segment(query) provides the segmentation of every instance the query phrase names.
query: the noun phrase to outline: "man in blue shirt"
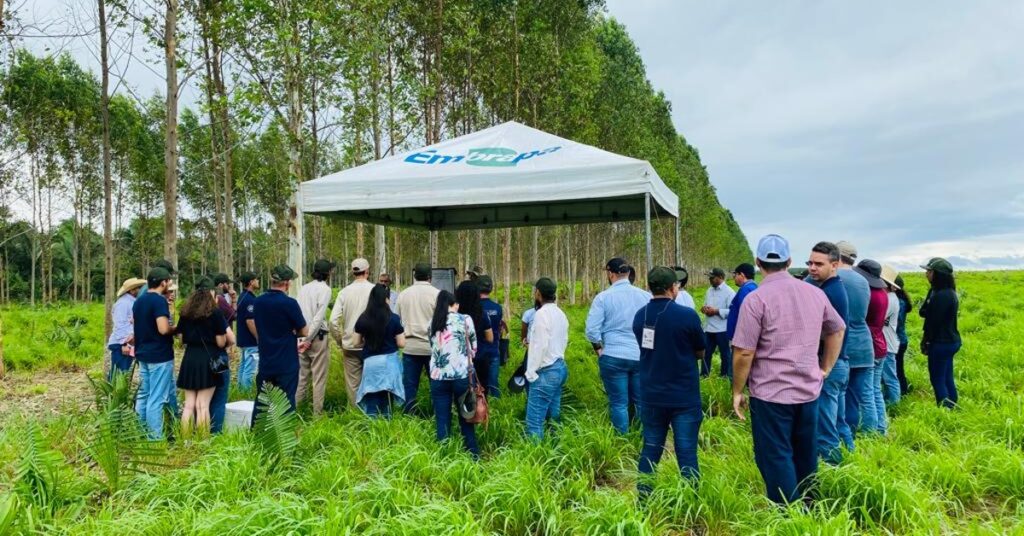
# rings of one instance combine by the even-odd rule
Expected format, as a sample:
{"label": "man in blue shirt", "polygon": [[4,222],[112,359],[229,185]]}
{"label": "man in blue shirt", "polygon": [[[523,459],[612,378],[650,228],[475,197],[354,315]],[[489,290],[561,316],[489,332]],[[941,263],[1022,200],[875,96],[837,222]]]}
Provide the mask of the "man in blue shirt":
{"label": "man in blue shirt", "polygon": [[108,381],[113,381],[115,373],[127,373],[131,372],[132,358],[130,353],[126,352],[133,344],[133,306],[140,289],[147,281],[133,277],[124,281],[117,294],[117,299],[111,311],[113,327],[107,342],[111,357],[110,369],[108,375]]}
{"label": "man in blue shirt", "polygon": [[[257,386],[257,399],[267,383],[276,386],[283,390],[288,397],[292,410],[295,410],[295,397],[298,383],[299,367],[298,354],[310,346],[306,340],[298,342],[296,338],[308,336],[308,328],[298,302],[287,295],[291,282],[298,275],[287,265],[278,265],[271,270],[271,289],[255,299],[253,312],[257,334],[260,359],[259,368],[256,378]],[[261,403],[254,404],[252,418],[254,424]]]}
{"label": "man in blue shirt", "polygon": [[877,416],[874,404],[874,389],[872,383],[874,376],[874,353],[872,337],[866,322],[867,313],[870,300],[870,290],[867,279],[852,269],[859,254],[854,245],[845,241],[835,243],[840,253],[840,262],[837,274],[846,289],[848,300],[848,324],[844,340],[845,346],[842,355],[846,356],[850,370],[845,405],[846,422],[852,431],[872,431],[877,429]]}
{"label": "man in blue shirt", "polygon": [[595,297],[587,316],[585,334],[599,357],[599,369],[608,399],[611,422],[618,433],[627,434],[629,423],[629,403],[639,408],[641,385],[639,374],[639,362],[640,350],[632,331],[633,317],[650,299],[650,294],[632,285],[629,281],[630,266],[623,258],[612,258],[606,265],[606,275],[611,286]]}
{"label": "man in blue shirt", "polygon": [[712,363],[712,359],[716,349],[719,351],[721,360],[720,371],[720,376],[731,378],[733,361],[730,340],[727,330],[727,321],[730,315],[730,309],[735,293],[725,282],[725,272],[720,268],[713,268],[708,274],[710,285],[706,292],[701,312],[706,315],[705,329],[707,350],[702,361],[701,374],[705,377],[709,376]]}
{"label": "man in blue shirt", "polygon": [[640,349],[639,368],[642,385],[640,412],[643,429],[643,444],[639,460],[639,470],[642,476],[637,486],[642,498],[651,493],[650,475],[659,461],[664,450],[669,425],[673,430],[675,451],[681,474],[685,478],[698,479],[697,440],[702,417],[698,361],[703,357],[706,341],[699,317],[695,311],[674,302],[679,287],[674,270],[664,267],[656,267],[648,273],[648,284],[654,298],[634,315],[632,331]]}
{"label": "man in blue shirt", "polygon": [[140,385],[136,407],[140,417],[146,424],[151,439],[163,439],[164,408],[175,400],[173,338],[176,331],[171,321],[171,313],[165,293],[171,282],[171,275],[165,268],[155,267],[147,275],[147,292],[138,297],[132,307],[136,359],[139,363]]}
{"label": "man in blue shirt", "polygon": [[[749,263],[741,263],[733,272],[733,281],[737,285],[738,289],[731,302],[727,319],[727,338],[731,341],[735,333],[741,305],[747,295],[757,289],[757,285],[754,280],[755,274],[755,268]],[[731,379],[731,367],[728,375]]]}
{"label": "man in blue shirt", "polygon": [[[849,360],[845,353],[846,341],[845,334],[839,357],[831,370],[824,380],[818,404],[818,436],[816,442],[819,456],[827,463],[838,464],[842,458],[842,452],[839,447],[842,440],[848,450],[853,451],[853,437],[846,420],[846,395],[849,379]],[[807,264],[809,272],[806,281],[817,286],[826,294],[830,303],[849,328],[848,299],[846,288],[838,276],[840,253],[836,245],[829,242],[820,242],[812,248]]]}
{"label": "man in blue shirt", "polygon": [[493,290],[493,278],[488,275],[480,275],[475,282],[480,290],[481,304],[484,314],[488,317],[494,333],[493,341],[478,340],[478,356],[489,358],[488,378],[482,380],[486,383],[488,395],[495,398],[501,397],[498,384],[500,369],[500,333],[503,320],[503,310],[501,305],[490,299],[490,294]]}
{"label": "man in blue shirt", "polygon": [[241,352],[241,358],[238,374],[238,387],[247,390],[251,388],[256,374],[259,362],[259,355],[254,316],[254,307],[257,293],[260,287],[260,281],[256,274],[249,272],[245,272],[240,276],[239,281],[242,286],[242,293],[238,300],[236,334],[237,344]]}

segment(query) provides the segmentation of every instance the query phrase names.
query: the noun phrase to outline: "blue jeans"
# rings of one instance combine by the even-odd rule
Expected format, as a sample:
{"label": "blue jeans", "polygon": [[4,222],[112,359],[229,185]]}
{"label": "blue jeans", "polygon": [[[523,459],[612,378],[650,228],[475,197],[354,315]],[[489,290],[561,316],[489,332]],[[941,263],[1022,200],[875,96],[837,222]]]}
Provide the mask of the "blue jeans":
{"label": "blue jeans", "polygon": [[174,380],[174,360],[160,363],[139,362],[140,380],[140,387],[137,394],[136,409],[141,419],[147,426],[150,439],[158,440],[163,438],[164,416],[165,407],[170,406],[173,413],[177,414],[177,404]]}
{"label": "blue jeans", "polygon": [[262,405],[259,401],[259,395],[263,392],[265,383],[275,386],[283,390],[287,397],[290,404],[290,411],[295,411],[296,407],[295,397],[298,385],[299,370],[293,370],[295,371],[270,374],[265,374],[258,372],[256,378],[256,402],[253,407],[252,418],[251,424],[254,426],[258,412]]}
{"label": "blue jeans", "polygon": [[848,360],[839,358],[830,373],[824,381],[818,403],[818,432],[817,443],[818,455],[828,463],[837,464],[842,460],[841,442],[845,444],[848,450],[853,451],[853,438],[845,417],[845,402],[850,370]]}
{"label": "blue jeans", "polygon": [[491,356],[491,361],[486,380],[487,393],[490,398],[499,398],[500,396],[499,378],[500,374],[501,358],[501,354],[499,353]]}
{"label": "blue jeans", "polygon": [[363,398],[362,402],[365,408],[365,412],[369,417],[374,418],[383,417],[387,419],[391,418],[391,393],[388,391],[377,391],[379,392],[366,393]]}
{"label": "blue jeans", "polygon": [[[451,432],[451,420],[452,408],[457,405],[458,397],[469,389],[469,378],[451,380],[430,380],[430,392],[435,414],[436,436],[439,441],[443,441],[449,437]],[[475,457],[479,457],[479,449],[475,433],[475,426],[465,421],[456,409],[456,413],[463,441],[464,448]]]}
{"label": "blue jeans", "polygon": [[846,421],[853,432],[872,432],[877,430],[877,415],[874,405],[874,391],[871,386],[874,378],[874,366],[870,367],[850,367],[849,382],[846,395]]}
{"label": "blue jeans", "polygon": [[631,403],[639,410],[640,404],[639,399],[641,386],[640,379],[639,361],[619,358],[608,355],[602,355],[598,361],[600,374],[607,395],[611,422],[616,431],[620,434],[627,434],[629,425],[629,414],[628,410]]}
{"label": "blue jeans", "polygon": [[638,490],[642,496],[647,495],[652,491],[650,480],[642,476],[654,473],[654,468],[659,462],[664,451],[669,425],[673,430],[675,451],[681,475],[686,479],[698,480],[700,475],[697,455],[698,433],[703,416],[700,408],[692,409],[682,409],[647,406],[641,406],[640,413],[643,429],[643,446],[640,454],[638,471],[642,474],[638,484]]}
{"label": "blue jeans", "polygon": [[875,361],[872,383],[872,387],[874,394],[874,405],[876,417],[876,431],[883,435],[887,435],[888,421],[886,411],[886,407],[882,391],[883,371],[886,359],[882,358]]}
{"label": "blue jeans", "polygon": [[934,391],[937,404],[947,408],[954,408],[958,402],[958,394],[954,379],[953,358],[961,347],[961,343],[932,343],[927,358],[930,381]]}
{"label": "blue jeans", "polygon": [[258,347],[255,346],[251,347],[244,347],[240,348],[242,355],[238,371],[238,386],[240,389],[247,390],[252,388],[255,377],[257,373],[259,362],[259,354]]}
{"label": "blue jeans", "polygon": [[701,364],[701,377],[709,377],[712,362],[712,358],[717,347],[721,357],[720,376],[732,378],[732,356],[730,343],[727,332],[711,333],[713,332],[705,332],[706,347]]}
{"label": "blue jeans", "polygon": [[817,435],[818,401],[796,404],[773,403],[750,397],[749,402],[755,461],[765,483],[768,499],[779,504],[791,503],[802,498],[812,484],[817,471],[818,453],[815,444]]}
{"label": "blue jeans", "polygon": [[112,344],[108,346],[111,356],[111,366],[108,375],[108,381],[113,381],[113,376],[115,372],[124,373],[128,373],[131,369],[133,359],[129,356],[122,354],[122,344]]}
{"label": "blue jeans", "polygon": [[219,375],[219,382],[216,387],[210,402],[211,433],[216,434],[222,432],[226,411],[226,405],[228,401],[231,381],[231,374],[229,369],[223,373]]}
{"label": "blue jeans", "polygon": [[543,439],[545,419],[549,419],[555,422],[560,421],[562,389],[567,379],[568,373],[564,359],[559,359],[555,363],[537,370],[538,378],[534,381],[529,383],[529,389],[526,407],[526,430],[528,435],[538,440]]}
{"label": "blue jeans", "polygon": [[897,373],[896,358],[896,353],[888,353],[884,359],[881,382],[884,388],[884,399],[886,405],[892,405],[899,402],[901,397],[901,384]]}
{"label": "blue jeans", "polygon": [[412,413],[416,406],[418,392],[421,375],[426,372],[429,377],[429,369],[430,355],[418,355],[405,353],[402,358],[403,382],[405,397],[405,403],[403,409],[404,413],[408,414]]}

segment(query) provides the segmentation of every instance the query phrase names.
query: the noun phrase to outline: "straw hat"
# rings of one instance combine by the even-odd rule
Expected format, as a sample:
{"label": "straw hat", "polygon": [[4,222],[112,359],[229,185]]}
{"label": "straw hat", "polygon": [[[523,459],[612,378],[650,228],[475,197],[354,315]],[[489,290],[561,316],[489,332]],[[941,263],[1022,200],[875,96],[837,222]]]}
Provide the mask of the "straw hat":
{"label": "straw hat", "polygon": [[117,293],[117,297],[120,297],[129,291],[137,289],[141,287],[146,284],[146,280],[138,278],[133,277],[124,281]]}
{"label": "straw hat", "polygon": [[890,265],[886,264],[882,265],[881,277],[884,281],[892,286],[896,289],[901,288],[897,281],[899,274],[897,270]]}

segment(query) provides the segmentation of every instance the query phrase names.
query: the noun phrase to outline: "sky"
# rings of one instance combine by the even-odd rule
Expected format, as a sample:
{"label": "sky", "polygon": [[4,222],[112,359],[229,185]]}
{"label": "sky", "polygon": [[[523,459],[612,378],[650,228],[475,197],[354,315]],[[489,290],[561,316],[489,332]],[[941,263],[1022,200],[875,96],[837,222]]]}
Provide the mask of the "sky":
{"label": "sky", "polygon": [[650,0],[607,0],[609,14],[625,25],[639,49],[653,87],[664,92],[673,105],[673,120],[678,130],[696,147],[724,206],[731,210],[754,248],[761,235],[776,232],[788,238],[795,252],[807,251],[818,240],[851,240],[861,256],[912,269],[932,256],[947,256],[958,269],[1024,268],[1024,30],[1024,3],[932,1],[878,2],[762,2]]}
{"label": "sky", "polygon": [[[960,269],[1024,268],[1024,30],[1024,2],[959,1],[841,2],[836,0],[763,2],[664,0],[607,0],[607,13],[625,25],[637,45],[653,86],[672,101],[674,125],[699,152],[723,205],[731,210],[754,248],[759,237],[770,232],[787,237],[798,256],[820,240],[851,240],[861,255],[911,270],[933,256],[946,256]],[[58,21],[58,25],[88,27],[95,20],[82,0],[14,0],[27,21]],[[131,89],[145,97],[162,87],[162,64],[146,65],[115,51]],[[28,41],[32,49],[55,48],[69,51],[78,61],[96,69],[95,39],[64,39],[57,42]],[[190,88],[182,98],[187,103],[199,98]],[[144,42],[130,44],[139,56]]]}

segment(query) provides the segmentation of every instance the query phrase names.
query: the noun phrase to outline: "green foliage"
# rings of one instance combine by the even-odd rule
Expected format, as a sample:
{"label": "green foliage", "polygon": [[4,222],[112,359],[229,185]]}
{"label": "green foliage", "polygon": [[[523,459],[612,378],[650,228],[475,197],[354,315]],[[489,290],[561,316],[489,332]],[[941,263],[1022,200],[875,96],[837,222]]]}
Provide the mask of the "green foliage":
{"label": "green foliage", "polygon": [[286,465],[290,462],[299,443],[297,432],[299,417],[291,408],[287,395],[281,389],[266,383],[257,400],[261,407],[256,417],[253,429],[256,442],[260,446],[263,457],[269,466],[274,467]]}
{"label": "green foliage", "polygon": [[106,348],[103,330],[102,307],[96,304],[78,304],[61,306],[29,307],[0,307],[4,322],[3,340],[4,344],[4,360],[9,370],[30,370],[41,367],[54,369],[77,370],[102,361]]}
{"label": "green foliage", "polygon": [[34,422],[28,421],[24,430],[23,449],[22,454],[15,468],[14,477],[19,493],[34,505],[42,509],[52,511],[58,506],[61,494],[59,472],[60,464],[64,461],[61,454],[51,449],[40,429]]}

